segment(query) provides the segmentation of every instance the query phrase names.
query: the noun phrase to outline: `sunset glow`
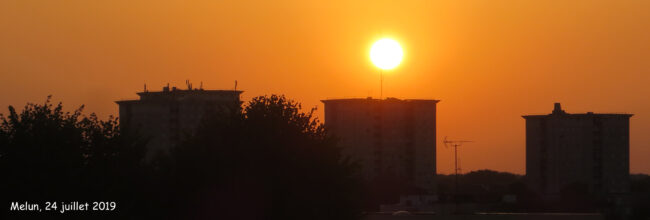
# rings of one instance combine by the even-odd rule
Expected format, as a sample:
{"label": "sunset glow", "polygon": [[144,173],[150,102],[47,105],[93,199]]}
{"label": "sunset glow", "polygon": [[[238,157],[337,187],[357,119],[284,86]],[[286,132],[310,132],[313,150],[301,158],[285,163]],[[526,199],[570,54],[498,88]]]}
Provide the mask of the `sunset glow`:
{"label": "sunset glow", "polygon": [[327,1],[281,0],[218,1],[142,0],[89,1],[85,0],[0,0],[0,207],[0,216],[31,218],[36,216],[137,219],[161,218],[187,219],[331,219],[382,220],[414,219],[581,219],[650,219],[650,75],[650,0],[376,1],[335,0]]}
{"label": "sunset glow", "polygon": [[[377,1],[370,4],[365,1],[170,1],[46,1],[22,0],[18,1],[0,1],[0,53],[0,114],[8,115],[7,105],[13,105],[19,109],[28,102],[42,103],[47,95],[53,95],[53,101],[62,101],[70,111],[83,104],[87,112],[96,112],[100,118],[118,114],[117,100],[138,98],[135,92],[142,92],[145,83],[150,91],[158,91],[168,84],[184,88],[187,79],[206,89],[234,89],[236,79],[244,101],[259,95],[282,94],[301,102],[304,107],[317,107],[316,116],[324,120],[324,105],[319,101],[327,98],[380,96],[378,69],[370,58],[370,49],[377,40],[390,37],[400,44],[404,57],[395,69],[384,72],[383,96],[420,99],[439,99],[436,122],[439,142],[445,136],[476,141],[461,150],[463,172],[488,169],[525,174],[525,121],[520,115],[550,113],[553,102],[561,102],[568,112],[618,112],[635,114],[630,125],[630,172],[635,173],[650,173],[650,104],[650,1],[627,0],[615,1]],[[437,144],[437,173],[454,173],[454,150]]]}

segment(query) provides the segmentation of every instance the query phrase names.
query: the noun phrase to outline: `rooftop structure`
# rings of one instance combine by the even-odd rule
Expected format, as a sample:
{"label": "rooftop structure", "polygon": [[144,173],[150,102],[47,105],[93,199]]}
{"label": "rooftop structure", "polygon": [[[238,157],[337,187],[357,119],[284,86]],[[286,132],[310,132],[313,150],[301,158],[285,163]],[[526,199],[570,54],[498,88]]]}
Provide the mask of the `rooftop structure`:
{"label": "rooftop structure", "polygon": [[133,132],[149,139],[148,146],[149,151],[147,155],[148,158],[157,151],[167,152],[172,147],[177,145],[184,137],[193,133],[199,125],[202,119],[209,114],[217,114],[232,110],[240,106],[240,95],[243,91],[231,90],[205,90],[201,88],[194,88],[194,90],[188,82],[188,90],[181,90],[170,86],[163,87],[162,91],[153,92],[147,91],[137,93],[141,98],[137,100],[129,100],[115,101],[119,106],[119,117],[121,129],[127,132]]}

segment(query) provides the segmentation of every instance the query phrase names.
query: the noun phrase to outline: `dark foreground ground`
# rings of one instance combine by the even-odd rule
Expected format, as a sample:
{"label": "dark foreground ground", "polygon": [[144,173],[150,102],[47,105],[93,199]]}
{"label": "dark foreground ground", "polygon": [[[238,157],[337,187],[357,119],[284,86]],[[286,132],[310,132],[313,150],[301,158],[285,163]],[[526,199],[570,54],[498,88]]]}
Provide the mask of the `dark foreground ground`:
{"label": "dark foreground ground", "polygon": [[505,213],[501,214],[485,214],[463,215],[420,215],[398,216],[394,216],[390,214],[369,214],[363,220],[433,220],[431,219],[440,220],[525,220],[577,220],[599,220],[606,219],[600,214],[583,214],[561,213],[539,213],[535,214],[521,213],[513,214],[515,213]]}

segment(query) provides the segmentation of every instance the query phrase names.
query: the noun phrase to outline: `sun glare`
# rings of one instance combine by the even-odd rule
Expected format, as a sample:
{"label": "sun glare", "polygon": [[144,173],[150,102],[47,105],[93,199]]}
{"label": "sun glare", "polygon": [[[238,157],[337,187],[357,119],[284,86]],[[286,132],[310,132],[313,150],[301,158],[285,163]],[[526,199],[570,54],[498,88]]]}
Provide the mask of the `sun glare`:
{"label": "sun glare", "polygon": [[370,52],[370,58],[374,65],[380,68],[385,70],[392,69],[399,65],[401,61],[403,56],[403,52],[401,47],[397,41],[390,39],[385,38],[379,40],[372,45]]}

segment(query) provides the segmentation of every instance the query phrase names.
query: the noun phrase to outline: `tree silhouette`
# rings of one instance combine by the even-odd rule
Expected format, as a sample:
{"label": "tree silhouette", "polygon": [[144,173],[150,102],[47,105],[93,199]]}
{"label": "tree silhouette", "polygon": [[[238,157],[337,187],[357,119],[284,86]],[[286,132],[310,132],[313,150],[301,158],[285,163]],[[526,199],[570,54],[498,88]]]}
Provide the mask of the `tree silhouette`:
{"label": "tree silhouette", "polygon": [[0,172],[3,176],[0,186],[2,207],[9,207],[9,202],[28,201],[34,203],[48,201],[52,202],[75,201],[119,201],[126,211],[134,199],[132,193],[138,184],[137,178],[145,142],[120,134],[118,127],[118,119],[111,116],[107,121],[99,120],[95,114],[88,116],[82,115],[83,105],[72,112],[64,112],[62,103],[54,105],[50,102],[51,96],[48,97],[44,104],[29,104],[19,113],[10,105],[8,116],[0,115]]}
{"label": "tree silhouette", "polygon": [[202,218],[245,219],[354,219],[359,217],[359,193],[358,184],[354,175],[354,164],[343,158],[336,144],[336,139],[328,135],[323,125],[316,120],[313,115],[314,109],[306,113],[301,111],[301,105],[280,95],[254,97],[243,110],[210,115],[191,138],[171,153],[172,168],[169,172],[170,178],[171,203],[163,206],[174,207],[173,214],[179,216]]}
{"label": "tree silhouette", "polygon": [[4,207],[9,207],[9,203],[27,201],[42,204],[46,201],[68,202],[73,201],[117,201],[118,210],[111,212],[84,212],[83,215],[140,218],[176,219],[180,218],[221,219],[356,219],[360,217],[360,189],[355,173],[356,164],[342,157],[335,140],[313,116],[314,109],[303,113],[300,104],[281,96],[256,97],[242,110],[238,102],[229,108],[207,114],[199,128],[169,154],[160,156],[148,163],[142,163],[146,141],[120,130],[117,118],[110,117],[105,121],[92,114],[86,117],[82,114],[83,106],[72,112],[65,112],[61,103],[53,105],[48,97],[44,104],[29,104],[19,113],[11,105],[7,117],[0,115],[0,171],[4,177],[0,180],[0,201]]}

